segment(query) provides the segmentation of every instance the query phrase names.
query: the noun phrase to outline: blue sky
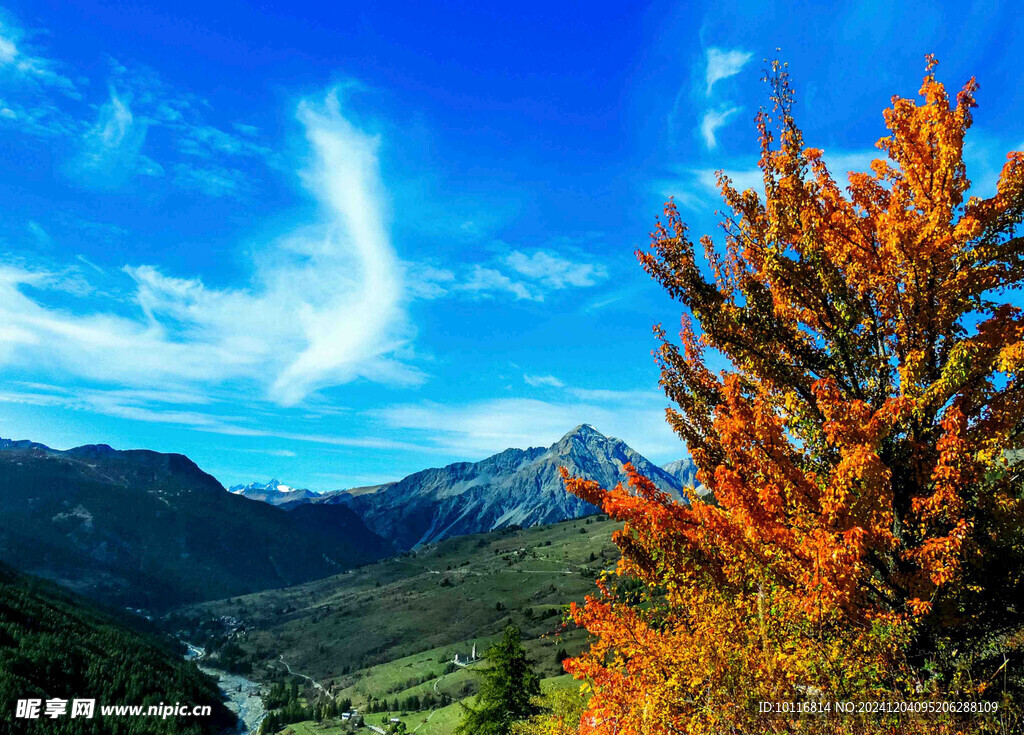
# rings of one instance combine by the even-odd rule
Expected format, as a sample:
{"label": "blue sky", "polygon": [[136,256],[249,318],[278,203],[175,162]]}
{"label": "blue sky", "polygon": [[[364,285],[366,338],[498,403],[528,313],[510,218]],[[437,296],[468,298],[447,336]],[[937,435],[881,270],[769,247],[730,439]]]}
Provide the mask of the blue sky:
{"label": "blue sky", "polygon": [[919,87],[926,52],[940,57],[939,76],[952,88],[977,75],[980,105],[968,146],[969,173],[979,194],[992,189],[1006,152],[1024,145],[1024,92],[1019,69],[1024,41],[1013,3],[769,3],[289,3],[197,2],[69,3],[0,1],[0,436],[32,439],[63,448],[90,441],[186,453],[227,484],[273,477],[320,491],[396,478],[426,466],[481,458],[506,447],[549,444],[580,422],[620,437],[654,460],[668,462],[686,451],[664,424],[650,329],[654,322],[677,323],[678,311],[634,263],[666,196],[675,195],[695,233],[715,233],[713,173],[724,168],[741,184],[756,182],[754,114],[765,98],[763,59],[776,55],[790,62],[807,143],[823,149],[834,170],[864,169],[883,130],[881,112],[893,94],[912,97]]}

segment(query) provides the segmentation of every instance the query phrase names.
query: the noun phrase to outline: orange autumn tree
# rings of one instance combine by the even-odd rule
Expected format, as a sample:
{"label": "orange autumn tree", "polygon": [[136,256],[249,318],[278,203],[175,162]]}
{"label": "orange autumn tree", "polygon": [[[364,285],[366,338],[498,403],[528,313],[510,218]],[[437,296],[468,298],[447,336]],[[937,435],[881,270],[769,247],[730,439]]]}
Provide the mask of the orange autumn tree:
{"label": "orange autumn tree", "polygon": [[[667,410],[668,422],[689,447],[707,494],[679,504],[629,467],[629,484],[609,490],[565,474],[568,489],[625,524],[615,539],[623,554],[617,571],[571,616],[592,635],[591,648],[565,666],[593,692],[579,732],[636,735],[842,729],[844,720],[760,715],[759,701],[900,699],[930,697],[1011,699],[1020,682],[1024,595],[1024,504],[1011,450],[1022,446],[1024,313],[1007,302],[1024,278],[1024,153],[1010,153],[993,198],[971,198],[962,152],[977,88],[973,78],[952,101],[929,61],[919,101],[896,98],[884,115],[889,134],[877,143],[885,155],[841,189],[817,149],[807,147],[793,116],[793,97],[785,65],[774,63],[768,75],[774,106],[758,114],[764,193],[738,190],[720,173],[719,186],[726,205],[724,252],[703,237],[704,267],[672,202],[652,236],[653,249],[636,253],[644,269],[685,307],[678,347],[658,327],[661,385],[678,408]],[[868,725],[904,733],[926,721],[892,715],[871,717]],[[716,372],[708,366],[713,355],[729,368]]]}

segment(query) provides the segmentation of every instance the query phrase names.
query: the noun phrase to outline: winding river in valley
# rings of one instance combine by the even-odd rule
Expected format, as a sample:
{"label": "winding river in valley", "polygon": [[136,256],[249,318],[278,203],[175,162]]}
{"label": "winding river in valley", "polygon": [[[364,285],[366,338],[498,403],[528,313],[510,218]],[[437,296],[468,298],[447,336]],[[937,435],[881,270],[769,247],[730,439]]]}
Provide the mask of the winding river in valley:
{"label": "winding river in valley", "polygon": [[196,662],[199,669],[218,680],[218,686],[226,698],[226,706],[239,717],[238,735],[258,732],[260,724],[267,714],[261,696],[262,689],[261,685],[242,676],[203,665],[202,661],[206,651],[187,642],[188,651],[185,658]]}

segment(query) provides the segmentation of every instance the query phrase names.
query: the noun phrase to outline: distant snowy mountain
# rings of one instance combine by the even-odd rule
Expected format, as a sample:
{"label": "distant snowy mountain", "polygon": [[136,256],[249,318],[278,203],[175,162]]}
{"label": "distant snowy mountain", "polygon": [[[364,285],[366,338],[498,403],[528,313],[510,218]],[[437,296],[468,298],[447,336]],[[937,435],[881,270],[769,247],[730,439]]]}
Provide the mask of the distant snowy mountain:
{"label": "distant snowy mountain", "polygon": [[237,485],[229,488],[229,492],[254,500],[268,503],[275,506],[287,504],[292,506],[313,500],[319,497],[319,494],[307,489],[296,488],[280,483],[277,479],[273,479],[264,484],[254,482],[244,485]]}
{"label": "distant snowy mountain", "polygon": [[594,480],[609,488],[626,479],[622,467],[629,462],[660,487],[677,497],[687,482],[653,464],[619,439],[609,438],[587,424],[577,427],[549,448],[509,449],[476,463],[464,462],[418,472],[392,484],[359,494],[340,492],[313,503],[343,503],[355,510],[369,528],[404,549],[454,536],[491,530],[515,524],[525,526],[554,522],[595,513],[597,509],[565,491],[558,468],[565,465],[573,475]]}

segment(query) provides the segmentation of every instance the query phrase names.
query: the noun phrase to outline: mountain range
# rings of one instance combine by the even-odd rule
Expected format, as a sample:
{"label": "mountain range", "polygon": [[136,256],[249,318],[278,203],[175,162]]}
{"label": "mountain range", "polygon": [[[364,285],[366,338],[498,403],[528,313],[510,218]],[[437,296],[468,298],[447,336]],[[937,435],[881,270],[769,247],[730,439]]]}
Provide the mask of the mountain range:
{"label": "mountain range", "polygon": [[355,511],[369,528],[404,550],[455,536],[483,532],[514,525],[525,527],[556,522],[596,513],[598,509],[566,492],[558,467],[566,467],[572,475],[594,480],[609,488],[626,478],[622,467],[629,462],[661,488],[680,499],[683,487],[694,485],[695,468],[688,459],[670,464],[668,470],[658,467],[617,438],[608,437],[586,423],[574,429],[548,448],[509,449],[476,463],[463,462],[417,472],[398,481],[373,488],[332,493],[310,502],[321,505],[346,505]]}
{"label": "mountain range", "polygon": [[558,468],[610,487],[625,479],[623,467],[628,462],[676,498],[694,479],[695,469],[689,459],[658,467],[621,441],[583,424],[548,448],[508,449],[483,460],[422,470],[392,483],[321,494],[273,481],[232,487],[229,491],[185,456],[142,450],[119,451],[101,443],[60,451],[32,442],[0,439],[0,560],[29,573],[57,581],[76,591],[107,602],[156,610],[191,602],[228,597],[322,578],[418,546],[457,536],[511,527],[547,524],[596,513],[598,509],[566,492]]}
{"label": "mountain range", "polygon": [[288,504],[292,505],[318,498],[319,494],[304,488],[295,488],[282,484],[275,478],[266,483],[260,483],[254,482],[243,485],[236,485],[229,488],[229,492],[252,500],[256,500],[278,506]]}
{"label": "mountain range", "polygon": [[0,559],[22,571],[48,578],[95,599],[137,608],[158,609],[193,601],[221,598],[320,578],[394,553],[392,545],[367,529],[357,515],[345,506],[288,511],[227,492],[220,483],[182,455],[141,450],[119,451],[105,445],[88,445],[61,452],[33,442],[0,440]]}

